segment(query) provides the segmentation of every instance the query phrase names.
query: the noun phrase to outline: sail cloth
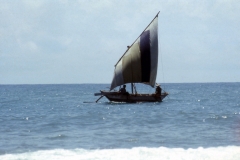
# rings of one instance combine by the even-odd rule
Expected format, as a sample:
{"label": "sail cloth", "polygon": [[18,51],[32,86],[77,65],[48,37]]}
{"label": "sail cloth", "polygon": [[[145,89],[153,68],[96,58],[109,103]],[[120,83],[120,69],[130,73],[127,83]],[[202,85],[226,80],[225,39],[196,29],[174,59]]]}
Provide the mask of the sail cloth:
{"label": "sail cloth", "polygon": [[154,87],[156,79],[158,63],[158,14],[149,25],[142,33],[135,42],[131,45],[123,56],[118,62],[115,66],[114,75],[111,86],[110,90],[111,90],[118,86],[128,83],[142,83],[147,84],[153,87]]}

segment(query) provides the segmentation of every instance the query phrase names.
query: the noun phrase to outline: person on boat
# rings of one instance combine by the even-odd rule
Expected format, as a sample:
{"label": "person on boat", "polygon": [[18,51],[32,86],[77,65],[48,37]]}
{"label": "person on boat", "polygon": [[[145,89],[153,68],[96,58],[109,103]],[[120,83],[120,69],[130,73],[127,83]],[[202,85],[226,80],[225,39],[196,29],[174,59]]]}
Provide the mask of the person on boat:
{"label": "person on boat", "polygon": [[122,89],[121,87],[119,91],[120,93],[128,95],[129,94],[126,90],[126,85],[123,85]]}
{"label": "person on boat", "polygon": [[161,95],[162,90],[160,86],[160,84],[159,86],[157,83],[156,88],[155,94],[160,95]]}

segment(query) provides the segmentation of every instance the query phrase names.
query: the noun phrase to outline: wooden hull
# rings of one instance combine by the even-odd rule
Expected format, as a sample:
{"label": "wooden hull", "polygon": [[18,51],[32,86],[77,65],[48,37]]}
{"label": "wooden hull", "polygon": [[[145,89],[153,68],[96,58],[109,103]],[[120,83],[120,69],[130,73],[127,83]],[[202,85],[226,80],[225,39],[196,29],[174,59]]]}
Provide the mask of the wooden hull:
{"label": "wooden hull", "polygon": [[120,102],[136,103],[137,102],[162,102],[162,100],[169,94],[167,93],[162,93],[161,95],[151,94],[124,94],[117,92],[101,91],[101,95],[105,96],[109,101]]}

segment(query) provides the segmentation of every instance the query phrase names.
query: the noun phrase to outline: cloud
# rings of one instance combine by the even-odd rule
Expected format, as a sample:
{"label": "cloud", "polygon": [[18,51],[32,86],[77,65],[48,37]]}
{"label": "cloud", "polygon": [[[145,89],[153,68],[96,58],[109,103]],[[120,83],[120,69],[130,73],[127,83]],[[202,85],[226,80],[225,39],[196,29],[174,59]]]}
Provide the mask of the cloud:
{"label": "cloud", "polygon": [[102,11],[111,9],[113,7],[114,3],[114,1],[110,0],[105,0],[99,1],[91,0],[85,1],[87,0],[78,0],[79,6],[81,9],[82,10],[88,13],[100,13],[98,12],[102,13]]}
{"label": "cloud", "polygon": [[46,4],[46,1],[44,0],[33,0],[35,1],[28,0],[24,0],[21,2],[23,2],[25,6],[31,9],[37,9],[41,7],[45,4]]}

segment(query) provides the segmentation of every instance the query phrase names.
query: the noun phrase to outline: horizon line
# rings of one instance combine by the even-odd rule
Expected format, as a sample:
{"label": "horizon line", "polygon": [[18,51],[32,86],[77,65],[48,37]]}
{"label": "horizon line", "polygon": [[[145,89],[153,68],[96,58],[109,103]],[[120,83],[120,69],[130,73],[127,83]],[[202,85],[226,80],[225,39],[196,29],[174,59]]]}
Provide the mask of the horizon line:
{"label": "horizon line", "polygon": [[[109,84],[109,85],[112,83],[19,83],[9,84],[5,83],[7,84],[0,84],[1,85],[77,85],[88,84],[92,84],[96,85],[101,84]],[[161,84],[194,84],[192,83],[200,84],[215,83],[240,83],[240,82],[166,82],[168,83],[164,82],[166,83],[158,83]],[[142,84],[144,84],[143,82]]]}

